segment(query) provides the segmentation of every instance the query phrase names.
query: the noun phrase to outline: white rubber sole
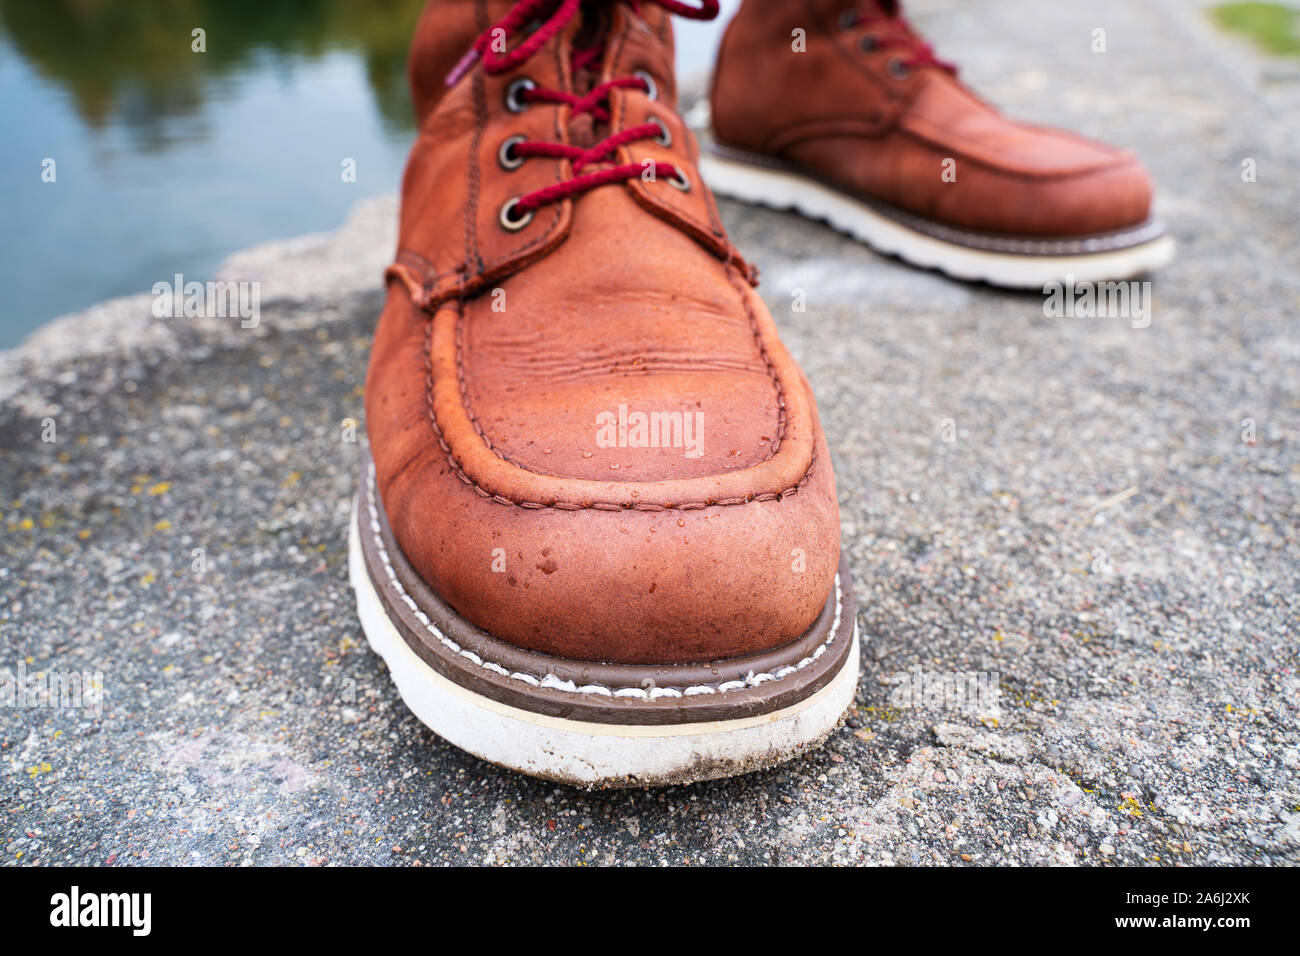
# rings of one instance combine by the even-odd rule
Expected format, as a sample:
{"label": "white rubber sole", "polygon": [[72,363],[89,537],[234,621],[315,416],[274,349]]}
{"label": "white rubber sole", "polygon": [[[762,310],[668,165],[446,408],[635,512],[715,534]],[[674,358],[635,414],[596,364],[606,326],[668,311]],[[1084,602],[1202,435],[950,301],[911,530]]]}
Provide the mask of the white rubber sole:
{"label": "white rubber sole", "polygon": [[853,699],[858,681],[859,655],[856,622],[843,622],[853,628],[847,660],[829,684],[793,706],[762,715],[732,720],[661,726],[602,724],[552,717],[509,706],[464,688],[436,672],[413,651],[391,622],[365,568],[355,510],[349,537],[349,576],[356,595],[358,615],[369,644],[384,660],[404,702],[422,722],[455,746],[494,764],[534,776],[583,787],[646,786],[686,783],[749,772],[778,764],[823,741],[834,730]]}
{"label": "white rubber sole", "polygon": [[988,251],[941,239],[920,232],[812,179],[789,172],[707,154],[701,157],[698,169],[716,194],[780,210],[792,210],[821,221],[881,252],[894,255],[914,265],[938,270],[957,279],[986,282],[1008,288],[1039,289],[1052,282],[1123,280],[1169,264],[1174,255],[1174,241],[1164,235],[1130,246],[1113,250],[1064,255],[1041,255]]}

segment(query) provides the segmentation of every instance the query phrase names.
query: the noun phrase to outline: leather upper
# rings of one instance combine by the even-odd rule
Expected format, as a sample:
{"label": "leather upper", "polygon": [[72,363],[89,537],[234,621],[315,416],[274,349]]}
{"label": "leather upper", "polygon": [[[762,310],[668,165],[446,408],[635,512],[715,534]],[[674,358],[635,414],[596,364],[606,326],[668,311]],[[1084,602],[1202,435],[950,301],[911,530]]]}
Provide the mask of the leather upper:
{"label": "leather upper", "polygon": [[[655,98],[638,88],[610,91],[608,125],[557,104],[533,102],[517,113],[504,105],[510,84],[522,76],[545,88],[584,94],[594,79],[570,73],[580,16],[518,68],[494,77],[478,65],[448,89],[441,79],[475,38],[509,11],[509,2],[433,0],[426,9],[411,56],[420,131],[404,180],[399,247],[373,348],[366,386],[367,423],[381,498],[401,550],[424,579],[461,615],[494,635],[531,649],[577,659],[629,663],[700,661],[769,649],[796,639],[813,622],[831,592],[839,554],[838,511],[829,457],[808,385],[783,345],[695,170],[695,141],[677,115],[669,18],[655,5],[610,4],[598,82],[642,71],[653,79]],[[652,117],[669,130],[668,144],[641,139],[620,148],[611,165],[657,159],[681,169],[691,188],[636,177],[542,206],[521,230],[502,226],[500,208],[515,197],[573,177],[570,160],[535,156],[508,170],[498,156],[509,137],[584,146]],[[635,415],[656,416],[649,444]]]}
{"label": "leather upper", "polygon": [[[1131,153],[1066,132],[1010,120],[975,95],[947,70],[930,63],[907,67],[907,52],[895,46],[872,47],[871,38],[880,25],[842,20],[846,10],[873,7],[869,0],[856,4],[843,0],[746,0],[724,35],[711,90],[714,131],[721,144],[784,160],[836,186],[944,224],[975,231],[1021,236],[1064,237],[1115,231],[1147,220],[1153,191],[1147,173]],[[791,38],[797,29],[805,30],[806,50],[797,53]],[[955,170],[955,181],[944,181],[945,167]]]}

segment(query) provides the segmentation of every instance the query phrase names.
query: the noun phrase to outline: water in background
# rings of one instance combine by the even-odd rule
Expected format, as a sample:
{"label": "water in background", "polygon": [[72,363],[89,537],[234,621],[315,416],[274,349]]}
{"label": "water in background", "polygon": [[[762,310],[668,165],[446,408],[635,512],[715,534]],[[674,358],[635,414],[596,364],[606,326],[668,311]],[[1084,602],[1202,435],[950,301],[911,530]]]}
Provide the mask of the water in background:
{"label": "water in background", "polygon": [[[336,228],[357,199],[396,190],[413,131],[406,79],[406,50],[424,0],[0,0],[0,334],[0,349],[14,346],[39,323],[114,296],[143,292],[178,272],[201,282],[228,253],[265,240]],[[708,68],[720,25],[678,21],[679,75],[697,75]],[[206,53],[191,52],[191,30],[205,29]],[[356,182],[342,181],[343,160],[355,160]],[[55,182],[42,181],[46,160],[54,160]]]}

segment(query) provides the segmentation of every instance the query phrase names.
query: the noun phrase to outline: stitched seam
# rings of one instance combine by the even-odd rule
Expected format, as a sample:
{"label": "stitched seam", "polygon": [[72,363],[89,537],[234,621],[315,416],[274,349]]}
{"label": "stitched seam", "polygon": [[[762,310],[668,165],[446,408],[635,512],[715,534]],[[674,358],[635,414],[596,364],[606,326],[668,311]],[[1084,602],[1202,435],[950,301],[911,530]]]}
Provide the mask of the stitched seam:
{"label": "stitched seam", "polygon": [[455,338],[456,354],[455,361],[461,402],[476,432],[486,447],[503,460],[523,470],[537,474],[541,474],[512,458],[496,446],[486,433],[475,413],[469,398],[467,376],[462,358],[465,311],[462,303],[457,303],[456,333]]}
{"label": "stitched seam", "polygon": [[609,68],[608,72],[602,76],[602,80],[606,79],[615,75],[623,75],[621,71],[621,61],[633,24],[631,12],[625,11],[623,15],[624,23],[623,29],[615,41],[613,53],[607,57]]}
{"label": "stitched seam", "polygon": [[766,137],[764,148],[774,153],[781,153],[810,140],[846,137],[879,139],[889,131],[879,116],[873,121],[868,115],[827,114],[808,119],[795,120],[776,129]]}
{"label": "stitched seam", "polygon": [[411,266],[420,270],[426,278],[430,276],[437,277],[438,271],[432,261],[416,251],[406,248],[401,248],[395,258],[395,262],[402,263],[404,259]]}
{"label": "stitched seam", "polygon": [[1042,182],[1056,182],[1079,179],[1123,169],[1135,165],[1137,160],[1130,157],[1116,156],[1092,166],[1074,170],[1038,172],[1011,168],[997,165],[996,161],[963,151],[961,147],[930,133],[938,128],[919,118],[913,117],[909,122],[919,124],[915,127],[900,123],[896,128],[899,133],[919,143],[924,147],[955,156],[965,162],[982,168],[990,173],[1033,183]]}
{"label": "stitched seam", "polygon": [[[685,208],[685,196],[681,197],[681,205],[665,200],[654,194],[638,179],[629,183],[630,188],[634,189],[654,205],[665,211],[686,221],[703,232],[720,240],[724,237],[719,231],[716,223],[707,223],[695,216]],[[618,38],[614,53],[609,58],[610,74],[621,73],[623,68],[621,61],[631,28],[631,20],[626,18],[624,31]],[[625,91],[622,96],[614,97],[617,101],[616,114],[612,117],[611,128],[616,131],[625,129],[628,98]],[[630,159],[634,159],[630,144],[620,148]],[[682,139],[689,142],[690,132],[683,123]],[[685,149],[685,158],[693,167],[698,165],[691,160],[690,149]],[[696,168],[695,175],[702,188],[706,188]]]}
{"label": "stitched seam", "polygon": [[[778,452],[788,426],[788,416],[783,386],[762,340],[757,320],[744,289],[728,269],[728,278],[737,289],[742,306],[745,310],[757,352],[773,385],[777,402],[777,425],[775,442],[769,442],[768,452],[749,467],[753,467],[769,460]],[[516,460],[498,448],[484,430],[470,402],[467,378],[463,361],[464,307],[458,303],[455,340],[456,350],[455,355],[456,369],[461,402],[476,432],[487,448],[503,460],[530,473],[548,476]]]}
{"label": "stitched seam", "polygon": [[[634,189],[652,205],[674,217],[680,218],[706,235],[712,236],[721,243],[723,239],[717,233],[711,224],[701,219],[688,210],[685,206],[686,199],[683,194],[679,204],[660,197],[664,194],[653,193],[639,178],[629,182],[629,186]],[[707,188],[697,170],[693,170],[701,189]],[[621,148],[626,151],[629,159],[635,160],[629,145]],[[686,159],[689,164],[690,157],[688,152]],[[684,135],[689,135],[688,129]]]}
{"label": "stitched seam", "polygon": [[[480,259],[480,274],[486,273],[507,262],[549,241],[559,227],[566,202],[553,203],[553,215],[543,234],[524,243],[499,257],[489,265],[484,265]],[[553,108],[553,129],[556,142],[568,142],[566,130],[559,121],[560,114],[564,107],[556,104]],[[563,67],[560,42],[555,42],[555,51],[557,74],[563,81],[565,74]],[[563,181],[562,172],[565,160],[557,160],[554,165],[554,182],[558,184]],[[476,148],[473,156],[476,163],[480,155]],[[482,71],[476,71],[477,75],[482,76]]]}
{"label": "stitched seam", "polygon": [[522,672],[512,672],[498,663],[486,660],[444,635],[401,584],[382,539],[377,506],[375,466],[371,461],[367,475],[367,506],[372,544],[384,567],[388,583],[429,634],[451,652],[493,673],[533,686],[573,694],[652,700],[663,697],[676,698],[713,694],[755,687],[767,682],[780,681],[805,668],[821,658],[838,637],[842,621],[843,604],[842,584],[838,571],[835,577],[835,607],[833,620],[827,639],[809,655],[792,665],[786,665],[769,672],[749,672],[743,680],[737,679],[710,684],[691,685],[682,690],[668,687],[645,688],[628,686],[613,688],[601,684],[577,685],[573,680],[563,680],[553,673],[538,676]]}
{"label": "stitched seam", "polygon": [[784,389],[762,338],[758,322],[745,288],[735,275],[733,269],[727,268],[728,279],[736,290],[746,313],[758,353],[766,368],[769,377],[773,384],[778,409],[776,436],[767,453],[759,463],[769,460],[777,454],[784,439],[788,424],[788,416]]}
{"label": "stitched seam", "polygon": [[923,233],[958,244],[990,251],[1001,251],[1020,254],[1063,255],[1077,253],[1091,253],[1125,249],[1144,241],[1163,235],[1163,228],[1158,222],[1148,222],[1137,228],[1094,238],[1075,240],[1022,240],[1010,239],[1002,240],[972,235],[937,223],[927,226]]}
{"label": "stitched seam", "polygon": [[429,260],[419,254],[409,250],[401,249],[395,258],[392,267],[403,267],[411,271],[419,281],[422,292],[422,296],[426,297],[429,293],[443,277]]}
{"label": "stitched seam", "polygon": [[[723,499],[663,505],[644,503],[572,502],[559,500],[552,502],[518,501],[489,491],[471,477],[456,458],[442,432],[437,417],[435,407],[431,344],[434,317],[430,316],[426,323],[424,341],[424,358],[426,374],[426,409],[435,439],[447,458],[449,464],[456,476],[481,496],[501,504],[533,509],[583,510],[588,509],[611,511],[629,510],[655,512],[682,510],[699,510],[709,507],[731,506],[763,501],[782,501],[802,489],[812,479],[817,461],[815,449],[803,475],[795,484],[779,491]],[[778,445],[783,436],[783,424],[778,420]],[[783,393],[779,399],[784,403]]]}
{"label": "stitched seam", "polygon": [[[730,242],[720,218],[711,190],[704,188],[704,202],[711,226],[711,231],[716,238],[727,245],[730,257],[736,251]],[[698,142],[688,128],[686,134],[686,151],[691,162],[698,174],[700,155]]]}
{"label": "stitched seam", "polygon": [[[475,71],[471,81],[471,87],[476,119],[475,129],[468,153],[468,169],[469,189],[466,205],[465,237],[466,245],[466,264],[474,262],[482,272],[482,261],[479,253],[477,225],[480,187],[480,155],[482,139],[487,125],[487,115],[485,83],[482,71]],[[480,27],[486,22],[488,15],[485,0],[480,0],[475,4],[477,17]]]}

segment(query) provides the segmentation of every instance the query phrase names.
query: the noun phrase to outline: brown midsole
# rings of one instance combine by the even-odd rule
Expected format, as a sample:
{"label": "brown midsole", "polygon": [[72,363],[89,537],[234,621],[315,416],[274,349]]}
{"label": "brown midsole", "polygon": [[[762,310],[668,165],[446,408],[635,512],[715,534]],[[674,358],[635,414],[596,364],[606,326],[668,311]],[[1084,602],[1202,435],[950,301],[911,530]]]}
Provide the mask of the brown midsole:
{"label": "brown midsole", "polygon": [[490,635],[456,613],[418,575],[403,556],[393,536],[373,482],[373,471],[367,466],[357,497],[358,531],[367,573],[391,622],[416,654],[443,677],[499,703],[550,716],[608,724],[655,725],[725,720],[750,717],[790,707],[827,685],[843,666],[854,637],[855,603],[847,564],[842,555],[836,585],[817,620],[800,639],[765,653],[698,664],[656,665],[611,664],[565,659],[526,650]]}
{"label": "brown midsole", "polygon": [[818,184],[867,207],[881,216],[928,237],[977,250],[1008,255],[1039,256],[1073,256],[1108,253],[1132,248],[1160,238],[1166,232],[1163,223],[1152,218],[1117,231],[1077,236],[1051,237],[1019,236],[973,231],[924,218],[877,199],[856,192],[836,182],[785,160],[753,153],[714,142],[709,150],[721,159],[796,176]]}

